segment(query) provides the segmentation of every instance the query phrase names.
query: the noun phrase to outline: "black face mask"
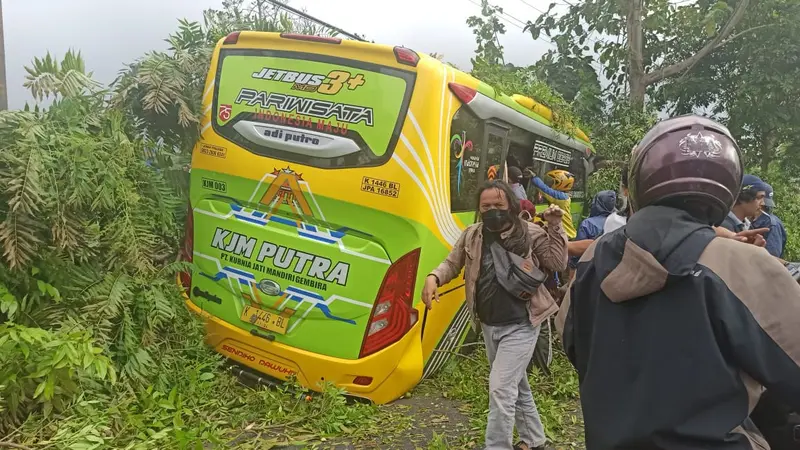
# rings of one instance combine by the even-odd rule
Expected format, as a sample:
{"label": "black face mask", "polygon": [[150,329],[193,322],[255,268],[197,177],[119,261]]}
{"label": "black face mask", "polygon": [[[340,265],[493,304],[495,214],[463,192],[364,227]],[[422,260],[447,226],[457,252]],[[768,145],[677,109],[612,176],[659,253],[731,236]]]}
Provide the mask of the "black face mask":
{"label": "black face mask", "polygon": [[487,230],[496,232],[504,229],[510,223],[510,214],[508,209],[490,209],[481,214],[482,222]]}

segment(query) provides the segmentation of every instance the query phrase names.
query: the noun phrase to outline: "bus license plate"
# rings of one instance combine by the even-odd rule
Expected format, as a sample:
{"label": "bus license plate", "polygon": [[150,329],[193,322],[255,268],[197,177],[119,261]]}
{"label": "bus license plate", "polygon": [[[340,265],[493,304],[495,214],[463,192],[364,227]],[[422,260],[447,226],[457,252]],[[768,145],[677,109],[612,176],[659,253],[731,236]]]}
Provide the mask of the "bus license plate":
{"label": "bus license plate", "polygon": [[265,311],[248,305],[244,307],[241,315],[241,319],[246,322],[250,323],[260,328],[280,334],[285,334],[288,326],[289,318],[276,313]]}

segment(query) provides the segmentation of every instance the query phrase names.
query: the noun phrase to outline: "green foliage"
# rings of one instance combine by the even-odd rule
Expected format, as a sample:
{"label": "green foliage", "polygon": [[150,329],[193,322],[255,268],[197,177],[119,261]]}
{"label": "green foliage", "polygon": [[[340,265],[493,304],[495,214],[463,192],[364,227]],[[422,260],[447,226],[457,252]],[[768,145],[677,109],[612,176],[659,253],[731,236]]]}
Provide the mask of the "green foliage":
{"label": "green foliage", "polygon": [[659,107],[666,107],[678,114],[686,113],[698,108],[705,108],[727,124],[744,150],[748,165],[759,165],[764,171],[774,159],[800,159],[800,151],[793,148],[781,155],[776,154],[781,144],[796,142],[795,134],[800,128],[800,111],[793,100],[800,95],[800,60],[795,49],[800,46],[800,4],[794,1],[771,0],[756,3],[750,7],[740,26],[744,30],[736,34],[710,56],[702,60],[686,75],[670,80],[655,99]]}
{"label": "green foliage", "polygon": [[490,5],[487,0],[481,0],[481,16],[470,16],[465,23],[472,29],[477,45],[475,56],[472,60],[473,66],[477,63],[485,65],[500,65],[504,64],[503,48],[499,41],[499,35],[505,34],[506,28],[498,16],[502,14],[503,10],[501,7]]}
{"label": "green foliage", "polygon": [[173,257],[179,241],[181,200],[158,171],[144,163],[146,141],[126,136],[123,116],[106,105],[103,91],[87,89],[94,81],[74,82],[88,77],[80,56],[70,52],[61,64],[48,56],[28,69],[28,84],[35,96],[55,96],[52,106],[45,110],[4,112],[0,117],[0,193],[0,242],[3,252],[3,264],[0,268],[0,310],[6,323],[0,327],[0,358],[3,368],[2,407],[9,412],[5,425],[12,425],[40,407],[46,414],[64,411],[77,396],[88,389],[106,389],[105,381],[114,381],[117,373],[131,383],[145,384],[157,370],[152,358],[153,346],[168,331],[179,307],[176,286],[168,278],[177,268],[163,265]]}
{"label": "green foliage", "polygon": [[207,42],[213,46],[217,41],[234,31],[246,30],[272,32],[292,32],[310,35],[329,36],[335,36],[335,32],[306,19],[296,17],[276,7],[271,3],[264,0],[256,0],[245,2],[245,0],[224,0],[222,4],[223,8],[219,10],[209,9],[204,12],[204,19]]}
{"label": "green foliage", "polygon": [[557,92],[538,78],[536,67],[517,67],[510,64],[503,64],[503,47],[499,44],[498,35],[505,33],[505,28],[497,15],[502,13],[502,8],[489,5],[486,0],[482,0],[482,17],[472,16],[467,19],[467,24],[472,28],[475,35],[477,44],[476,55],[472,60],[472,75],[493,87],[498,91],[507,95],[518,94],[529,97],[546,106],[552,110],[554,119],[554,127],[568,134],[573,134],[573,126],[580,126],[578,118],[573,111],[572,105],[568,102]]}
{"label": "green foliage", "polygon": [[[534,65],[537,78],[543,81],[568,102],[576,114],[584,124],[592,124],[598,121],[603,115],[604,104],[602,99],[603,93],[597,74],[591,63],[591,58],[587,57],[580,58],[569,56],[561,56],[550,50]],[[590,129],[586,129],[587,134]]]}

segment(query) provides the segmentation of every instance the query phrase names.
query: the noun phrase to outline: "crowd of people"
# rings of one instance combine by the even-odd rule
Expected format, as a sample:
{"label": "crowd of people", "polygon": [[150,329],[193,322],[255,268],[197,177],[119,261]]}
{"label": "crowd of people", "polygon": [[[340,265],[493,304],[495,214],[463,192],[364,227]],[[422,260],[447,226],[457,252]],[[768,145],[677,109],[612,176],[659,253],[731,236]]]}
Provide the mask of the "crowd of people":
{"label": "crowd of people", "polygon": [[[740,150],[726,127],[700,116],[683,116],[659,122],[632,151],[629,165],[623,169],[619,192],[611,190],[596,193],[587,218],[573,226],[569,193],[575,179],[565,170],[553,170],[541,177],[528,168],[508,167],[508,182],[490,180],[478,191],[477,208],[482,220],[464,230],[449,256],[427,276],[421,297],[429,309],[438,298],[437,290],[464,271],[466,299],[475,329],[482,332],[490,365],[488,418],[485,449],[550,449],[526,376],[532,362],[546,373],[552,352],[550,322],[554,318],[564,351],[578,373],[587,449],[763,449],[800,439],[800,423],[790,423],[790,413],[800,411],[800,286],[782,265],[787,233],[776,213],[772,187],[756,176],[743,173]],[[538,215],[527,194],[532,185],[551,205]],[[512,443],[515,425],[520,442]]]}

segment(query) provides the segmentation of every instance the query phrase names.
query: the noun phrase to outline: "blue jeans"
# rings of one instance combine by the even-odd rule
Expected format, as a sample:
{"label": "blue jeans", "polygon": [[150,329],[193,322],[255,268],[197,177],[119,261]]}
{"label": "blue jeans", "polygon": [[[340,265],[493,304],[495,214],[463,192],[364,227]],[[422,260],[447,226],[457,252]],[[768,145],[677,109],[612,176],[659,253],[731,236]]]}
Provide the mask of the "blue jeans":
{"label": "blue jeans", "polygon": [[491,369],[489,383],[489,413],[485,441],[485,450],[511,450],[513,446],[513,431],[515,423],[521,440],[530,447],[537,447],[545,444],[546,440],[544,428],[534,402],[531,389],[527,377],[527,368],[532,356],[540,329],[527,323],[504,326],[496,326],[482,325],[487,354]]}

